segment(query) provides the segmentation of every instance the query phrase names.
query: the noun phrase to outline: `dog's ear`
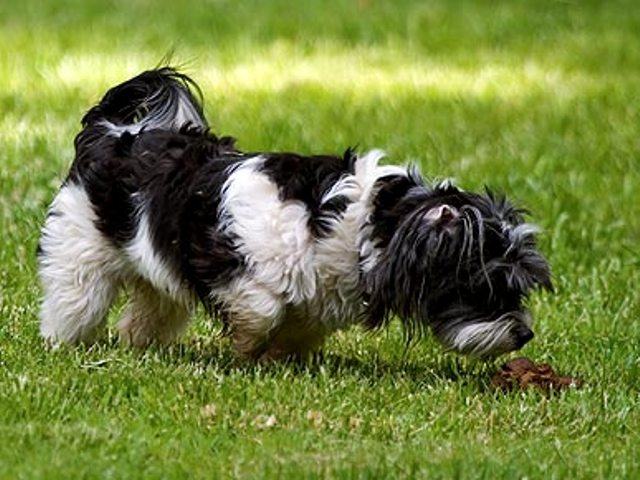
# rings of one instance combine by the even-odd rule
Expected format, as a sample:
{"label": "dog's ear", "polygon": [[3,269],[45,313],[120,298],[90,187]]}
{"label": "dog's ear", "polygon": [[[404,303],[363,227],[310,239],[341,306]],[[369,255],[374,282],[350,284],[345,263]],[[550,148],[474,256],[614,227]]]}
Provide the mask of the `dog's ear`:
{"label": "dog's ear", "polygon": [[431,208],[425,213],[424,218],[428,223],[432,225],[445,226],[450,224],[458,218],[459,214],[458,210],[454,207],[447,204],[443,204],[436,207]]}
{"label": "dog's ear", "polygon": [[539,229],[535,224],[523,223],[514,227],[507,227],[505,231],[509,240],[509,244],[505,252],[503,267],[508,285],[524,291],[537,288],[541,288],[554,292],[551,276],[550,268],[547,261],[538,251],[536,237]]}
{"label": "dog's ear", "polygon": [[441,203],[436,206],[431,208],[424,214],[424,218],[430,225],[445,226],[450,224],[459,217],[459,210],[451,204],[451,200],[457,198],[461,191],[454,183],[452,179],[445,179],[434,185],[432,192],[436,199],[442,199]]}

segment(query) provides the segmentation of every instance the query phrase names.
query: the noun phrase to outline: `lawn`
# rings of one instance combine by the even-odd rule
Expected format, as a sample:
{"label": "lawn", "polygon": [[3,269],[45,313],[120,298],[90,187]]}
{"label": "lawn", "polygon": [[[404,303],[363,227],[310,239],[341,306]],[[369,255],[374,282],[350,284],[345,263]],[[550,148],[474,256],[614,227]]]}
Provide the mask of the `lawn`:
{"label": "lawn", "polygon": [[[220,477],[347,478],[421,477],[436,478],[640,478],[640,168],[640,9],[635,1],[392,2],[360,1],[191,2],[127,0],[4,1],[0,10],[0,478],[216,478]],[[245,150],[290,150],[308,153],[342,152],[349,145],[387,150],[389,163],[417,162],[429,178],[453,177],[469,190],[489,184],[527,206],[544,232],[540,241],[554,272],[556,294],[536,294],[530,300],[537,336],[521,353],[585,379],[585,387],[547,396],[535,390],[499,395],[488,387],[491,373],[504,359],[485,365],[445,353],[429,338],[406,350],[398,325],[375,336],[358,330],[336,334],[326,346],[323,358],[302,366],[279,364],[259,367],[235,359],[227,340],[218,336],[219,325],[201,315],[178,346],[139,353],[119,347],[112,329],[93,347],[47,351],[38,335],[38,288],[34,256],[38,233],[46,209],[73,158],[73,141],[82,114],[111,85],[158,63],[172,51],[174,61],[202,85],[208,115],[217,133],[234,135]]]}

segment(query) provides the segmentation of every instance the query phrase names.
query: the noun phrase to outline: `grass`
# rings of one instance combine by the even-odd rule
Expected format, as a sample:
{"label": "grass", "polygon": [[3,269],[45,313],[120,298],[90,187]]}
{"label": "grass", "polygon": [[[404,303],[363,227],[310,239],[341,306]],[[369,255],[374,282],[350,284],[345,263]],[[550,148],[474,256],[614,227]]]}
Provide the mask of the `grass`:
{"label": "grass", "polygon": [[[640,172],[640,10],[634,2],[487,2],[435,1],[430,3],[357,1],[177,2],[72,0],[43,2],[25,1],[0,3],[0,416],[0,478],[214,478],[218,477],[349,478],[413,477],[522,478],[638,478],[640,474],[640,294]],[[538,336],[522,353],[585,379],[586,387],[547,397],[536,391],[501,395],[486,387],[495,365],[483,365],[443,353],[430,338],[406,351],[398,326],[375,336],[355,330],[333,336],[322,359],[302,367],[290,365],[253,366],[235,360],[227,341],[216,337],[217,327],[201,316],[181,344],[140,354],[118,347],[112,332],[93,348],[46,351],[37,333],[38,296],[34,252],[42,217],[73,157],[72,141],[82,114],[107,87],[153,65],[170,51],[203,86],[207,112],[217,132],[238,136],[241,148],[340,153],[348,145],[386,148],[390,162],[416,161],[430,177],[455,177],[466,188],[497,187],[530,208],[545,232],[541,244],[553,267],[557,294],[536,294],[531,300]]]}

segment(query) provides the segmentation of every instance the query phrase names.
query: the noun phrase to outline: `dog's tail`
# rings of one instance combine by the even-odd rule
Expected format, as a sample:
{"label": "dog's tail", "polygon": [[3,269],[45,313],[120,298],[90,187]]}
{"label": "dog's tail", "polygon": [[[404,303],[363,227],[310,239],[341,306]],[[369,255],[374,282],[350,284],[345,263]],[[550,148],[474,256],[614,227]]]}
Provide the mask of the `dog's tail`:
{"label": "dog's tail", "polygon": [[86,129],[99,126],[107,129],[108,134],[119,136],[126,132],[134,135],[143,130],[151,130],[160,129],[177,131],[186,126],[203,130],[209,129],[203,113],[200,90],[196,83],[187,76],[170,67],[163,67],[157,69],[146,71],[114,87],[107,92],[99,103],[88,111],[81,122]]}

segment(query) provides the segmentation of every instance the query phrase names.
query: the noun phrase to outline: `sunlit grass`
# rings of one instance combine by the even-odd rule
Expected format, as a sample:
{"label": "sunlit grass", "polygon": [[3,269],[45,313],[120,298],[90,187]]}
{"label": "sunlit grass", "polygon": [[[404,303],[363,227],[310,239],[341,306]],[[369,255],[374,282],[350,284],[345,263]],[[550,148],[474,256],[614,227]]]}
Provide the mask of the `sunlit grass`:
{"label": "sunlit grass", "polygon": [[[196,68],[202,87],[230,95],[245,92],[277,92],[300,84],[318,86],[327,91],[352,92],[357,95],[387,94],[402,90],[408,91],[427,90],[431,95],[448,97],[465,96],[516,100],[538,94],[552,94],[559,99],[588,94],[606,89],[618,79],[613,75],[605,77],[574,72],[567,73],[530,62],[519,64],[498,64],[490,63],[464,67],[451,65],[441,60],[431,61],[407,56],[397,49],[364,48],[348,50],[325,44],[312,53],[299,52],[291,43],[279,42],[269,48],[255,53],[253,57],[231,65],[218,65],[214,63],[198,61]],[[75,89],[83,93],[95,94],[95,85],[109,85],[121,79],[126,78],[154,63],[148,57],[128,57],[122,63],[119,56],[92,54],[63,57],[57,64],[46,67],[40,74],[46,88]],[[13,82],[16,86],[27,80],[18,76]]]}

